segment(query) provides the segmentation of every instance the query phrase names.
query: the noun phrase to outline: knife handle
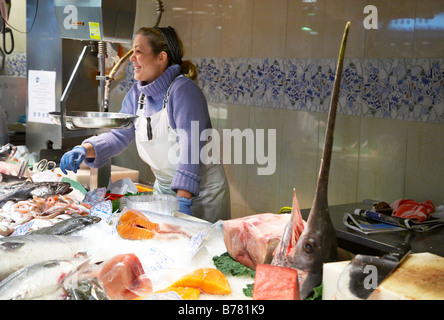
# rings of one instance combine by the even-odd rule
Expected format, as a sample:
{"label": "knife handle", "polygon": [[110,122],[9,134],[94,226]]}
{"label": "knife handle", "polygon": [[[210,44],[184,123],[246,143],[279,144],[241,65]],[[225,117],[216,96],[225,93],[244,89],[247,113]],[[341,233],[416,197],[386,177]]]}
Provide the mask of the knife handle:
{"label": "knife handle", "polygon": [[383,256],[383,258],[397,262],[399,262],[411,251],[411,247],[410,244],[403,242],[404,243],[399,243],[395,245],[394,246],[392,251],[391,251],[387,254]]}

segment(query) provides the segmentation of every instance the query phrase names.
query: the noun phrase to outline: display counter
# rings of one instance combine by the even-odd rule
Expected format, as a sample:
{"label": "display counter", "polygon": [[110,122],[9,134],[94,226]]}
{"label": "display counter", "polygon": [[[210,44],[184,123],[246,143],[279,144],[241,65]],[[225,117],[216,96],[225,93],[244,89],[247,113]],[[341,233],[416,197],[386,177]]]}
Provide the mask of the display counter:
{"label": "display counter", "polygon": [[[444,257],[444,228],[442,227],[424,232],[420,232],[408,230],[402,231],[371,234],[364,234],[347,227],[343,222],[343,217],[346,212],[352,213],[358,208],[368,210],[372,210],[372,205],[364,202],[335,205],[329,207],[331,219],[336,231],[338,242],[338,246],[355,254],[369,254],[378,255],[389,252],[395,244],[406,241],[412,246],[412,253],[428,252]],[[311,209],[305,209],[300,211],[305,221]]]}

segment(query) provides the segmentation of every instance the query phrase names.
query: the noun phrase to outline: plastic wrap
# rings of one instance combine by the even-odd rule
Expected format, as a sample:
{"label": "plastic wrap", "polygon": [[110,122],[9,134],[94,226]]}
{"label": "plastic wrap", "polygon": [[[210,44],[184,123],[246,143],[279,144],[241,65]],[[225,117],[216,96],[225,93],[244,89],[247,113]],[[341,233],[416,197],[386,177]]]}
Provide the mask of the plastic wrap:
{"label": "plastic wrap", "polygon": [[148,211],[160,214],[164,214],[172,216],[179,208],[178,200],[174,196],[170,195],[141,195],[137,196],[131,196],[127,197],[126,202],[126,206],[132,209]]}
{"label": "plastic wrap", "polygon": [[128,300],[151,295],[153,291],[151,280],[145,272],[141,263],[136,255],[132,254],[120,254],[106,261],[101,269],[98,278],[102,282],[107,294],[111,300]]}
{"label": "plastic wrap", "polygon": [[408,199],[400,199],[389,205],[392,207],[394,216],[413,220],[417,222],[423,222],[430,218],[435,209],[434,204],[429,200],[424,201],[426,202],[421,203]]}
{"label": "plastic wrap", "polygon": [[83,256],[78,258],[69,260],[49,260],[30,265],[21,269],[20,269],[9,276],[0,283],[0,300],[14,300],[42,298],[55,292],[60,289],[63,281],[66,276],[74,272],[79,266],[87,261]]}
{"label": "plastic wrap", "polygon": [[228,220],[223,222],[223,234],[224,242],[228,252],[232,258],[250,268],[255,269],[257,264],[266,264],[271,262],[273,252],[279,243],[286,225],[289,221],[292,215],[286,214],[279,215],[270,213],[264,213],[251,216],[235,219]]}

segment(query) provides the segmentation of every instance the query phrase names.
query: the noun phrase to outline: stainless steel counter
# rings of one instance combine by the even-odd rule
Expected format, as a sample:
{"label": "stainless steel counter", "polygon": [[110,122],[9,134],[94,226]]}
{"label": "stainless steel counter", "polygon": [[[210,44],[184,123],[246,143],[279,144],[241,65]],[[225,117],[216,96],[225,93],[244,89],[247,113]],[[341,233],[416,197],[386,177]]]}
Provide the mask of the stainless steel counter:
{"label": "stainless steel counter", "polygon": [[[335,205],[329,207],[332,222],[335,228],[338,241],[338,246],[353,253],[370,254],[378,255],[389,252],[393,248],[394,244],[404,241],[409,242],[412,248],[412,253],[427,252],[439,255],[444,257],[444,227],[440,227],[426,232],[419,232],[407,230],[405,231],[382,233],[367,235],[346,227],[343,223],[343,217],[346,212],[352,213],[357,208],[370,210],[373,206],[365,203],[354,203],[352,204]],[[307,219],[310,209],[300,210],[304,219]]]}

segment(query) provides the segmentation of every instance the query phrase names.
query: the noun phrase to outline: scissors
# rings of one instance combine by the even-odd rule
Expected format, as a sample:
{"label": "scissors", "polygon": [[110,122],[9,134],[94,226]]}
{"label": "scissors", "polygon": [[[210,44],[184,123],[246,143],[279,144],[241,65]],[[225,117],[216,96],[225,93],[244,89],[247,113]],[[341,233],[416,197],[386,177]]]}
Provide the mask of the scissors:
{"label": "scissors", "polygon": [[53,161],[48,161],[47,159],[43,159],[39,161],[35,167],[35,170],[38,172],[42,172],[47,170],[52,171],[56,168],[56,163]]}

